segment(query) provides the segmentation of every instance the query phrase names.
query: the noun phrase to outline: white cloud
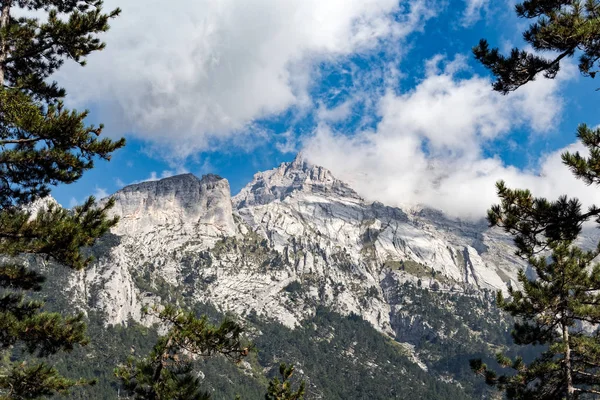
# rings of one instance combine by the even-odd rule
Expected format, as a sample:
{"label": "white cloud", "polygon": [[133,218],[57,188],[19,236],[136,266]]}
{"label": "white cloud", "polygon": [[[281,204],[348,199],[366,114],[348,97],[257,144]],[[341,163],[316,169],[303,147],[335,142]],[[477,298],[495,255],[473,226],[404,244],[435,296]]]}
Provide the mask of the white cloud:
{"label": "white cloud", "polygon": [[472,25],[478,21],[481,17],[482,12],[487,9],[489,4],[489,0],[465,0],[466,8],[463,14],[462,23],[463,27],[468,27]]}
{"label": "white cloud", "polygon": [[151,181],[155,181],[166,178],[181,174],[188,173],[187,169],[183,168],[179,168],[175,170],[164,170],[159,174],[155,171],[151,171],[150,175],[147,178],[131,182],[130,184],[134,184]]}
{"label": "white cloud", "polygon": [[350,115],[352,111],[352,107],[354,102],[353,99],[350,99],[337,106],[332,108],[327,108],[322,102],[319,106],[317,113],[317,117],[319,121],[326,122],[339,122],[347,119]]}
{"label": "white cloud", "polygon": [[287,131],[282,134],[278,135],[278,140],[275,144],[276,149],[280,152],[284,154],[289,153],[298,153],[298,145],[296,135],[291,131]]}
{"label": "white cloud", "polygon": [[[199,177],[204,175],[207,174],[214,173],[216,169],[216,168],[211,162],[209,157],[205,157],[207,158],[203,159],[200,165],[195,171],[195,175]],[[182,168],[178,168],[177,171],[182,171]]]}
{"label": "white cloud", "polygon": [[396,0],[185,0],[168,5],[158,0],[105,0],[106,10],[119,5],[123,10],[122,16],[111,22],[112,28],[104,38],[108,45],[105,50],[91,56],[87,67],[82,69],[72,65],[63,67],[57,80],[66,86],[70,94],[69,101],[76,106],[95,106],[94,112],[116,135],[128,132],[159,144],[164,154],[174,158],[187,156],[215,144],[215,140],[231,139],[245,132],[255,119],[279,113],[294,105],[302,107],[312,103],[306,91],[311,82],[311,75],[315,61],[326,61],[374,48],[384,40],[399,40],[414,31],[422,29],[425,20],[435,13],[428,0],[415,0],[400,2]]}
{"label": "white cloud", "polygon": [[503,178],[510,186],[531,188],[536,195],[554,197],[566,193],[588,202],[600,201],[599,192],[575,180],[560,161],[561,150],[543,157],[535,170],[522,171],[506,165],[499,158],[487,156],[484,150],[515,128],[531,131],[533,135],[542,135],[552,130],[558,121],[563,104],[558,94],[563,81],[571,77],[567,69],[555,80],[540,79],[525,86],[509,96],[502,96],[492,91],[489,80],[478,76],[460,80],[456,74],[466,67],[460,57],[443,66],[437,65],[443,60],[436,56],[434,61],[427,63],[427,77],[412,90],[403,94],[388,93],[378,102],[381,121],[374,131],[362,131],[350,136],[333,132],[325,123],[319,126],[313,136],[305,140],[303,152],[309,160],[332,170],[336,176],[348,182],[365,197],[393,205],[407,206],[424,205],[440,209],[453,216],[468,218],[481,218],[489,206],[497,201],[494,183]]}
{"label": "white cloud", "polygon": [[109,194],[106,189],[107,188],[103,188],[96,186],[93,194],[96,199],[100,199],[105,198],[109,196]]}
{"label": "white cloud", "polygon": [[[492,91],[488,79],[474,76],[468,79],[456,79],[455,74],[467,68],[463,57],[458,57],[446,64],[442,70],[436,68],[428,61],[428,75],[415,89],[400,95],[389,93],[381,99],[379,111],[383,119],[378,131],[382,135],[398,135],[397,128],[401,128],[406,134],[415,135],[427,142],[428,150],[434,155],[449,153],[478,155],[482,141],[493,139],[506,133],[512,128],[526,123],[535,131],[540,133],[552,129],[557,121],[562,105],[561,99],[556,92],[560,81],[550,81],[542,80],[531,83],[511,96],[502,96]],[[434,57],[439,63],[441,58]]]}

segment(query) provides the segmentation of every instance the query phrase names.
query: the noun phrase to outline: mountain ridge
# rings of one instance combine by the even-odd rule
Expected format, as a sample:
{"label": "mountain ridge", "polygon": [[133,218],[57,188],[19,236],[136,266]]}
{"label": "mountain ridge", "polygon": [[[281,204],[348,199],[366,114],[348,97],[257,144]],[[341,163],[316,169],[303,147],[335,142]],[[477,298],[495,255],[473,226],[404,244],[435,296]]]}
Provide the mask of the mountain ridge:
{"label": "mountain ridge", "polygon": [[159,284],[166,284],[186,293],[194,301],[209,302],[224,311],[231,311],[242,316],[252,312],[272,318],[292,328],[314,313],[317,305],[324,305],[343,315],[353,313],[361,316],[379,330],[394,336],[394,306],[385,295],[390,284],[417,283],[439,290],[461,292],[484,290],[506,290],[506,283],[515,284],[518,270],[526,264],[513,256],[509,238],[500,232],[459,221],[429,219],[428,215],[408,214],[399,208],[365,200],[325,168],[311,165],[299,155],[295,160],[268,171],[260,172],[233,198],[227,180],[211,173],[201,178],[188,174],[128,186],[114,193],[115,206],[110,212],[121,220],[111,233],[120,238],[119,244],[107,250],[89,270],[71,281],[81,309],[89,308],[92,296],[95,307],[107,314],[107,324],[122,324],[131,319],[142,321],[140,310],[144,305],[157,300],[154,296]]}
{"label": "mountain ridge", "polygon": [[[115,205],[110,214],[120,217],[120,223],[90,249],[96,260],[84,271],[68,271],[66,277],[57,280],[63,301],[99,320],[104,328],[146,325],[156,322],[141,311],[146,306],[168,303],[191,310],[214,308],[220,313],[233,315],[249,327],[248,336],[273,351],[288,353],[282,344],[270,344],[261,329],[293,340],[295,333],[310,347],[341,339],[333,327],[317,325],[325,315],[339,327],[351,322],[370,326],[383,342],[414,366],[408,381],[419,382],[425,372],[444,385],[471,380],[450,370],[453,365],[468,369],[467,352],[456,343],[468,334],[470,350],[480,352],[506,345],[509,321],[493,307],[493,292],[515,283],[517,273],[527,265],[514,255],[510,236],[482,224],[448,219],[435,210],[408,211],[366,200],[324,168],[311,165],[299,156],[293,161],[259,173],[233,198],[227,180],[211,174],[198,178],[190,173],[127,186],[114,193]],[[359,344],[351,342],[334,351],[350,365],[358,362]],[[378,365],[362,366],[368,369],[384,368],[387,362],[381,357]],[[261,366],[279,363],[278,359],[261,360]],[[440,357],[446,360],[445,367],[438,364]]]}

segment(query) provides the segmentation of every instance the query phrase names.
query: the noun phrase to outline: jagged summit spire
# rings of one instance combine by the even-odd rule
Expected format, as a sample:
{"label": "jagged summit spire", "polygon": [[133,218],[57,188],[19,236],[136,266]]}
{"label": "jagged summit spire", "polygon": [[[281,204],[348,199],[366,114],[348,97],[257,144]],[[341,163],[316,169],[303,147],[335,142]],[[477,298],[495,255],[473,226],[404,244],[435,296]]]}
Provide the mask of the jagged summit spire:
{"label": "jagged summit spire", "polygon": [[233,198],[234,204],[239,208],[249,205],[264,204],[277,200],[282,200],[296,193],[324,194],[341,197],[360,199],[360,196],[345,183],[335,178],[329,170],[323,167],[313,165],[307,161],[303,153],[299,152],[293,161],[284,163],[275,169],[255,174],[254,179]]}
{"label": "jagged summit spire", "polygon": [[301,171],[305,171],[309,170],[312,166],[312,164],[308,162],[304,155],[305,154],[301,151],[296,154],[296,157],[290,162],[283,163],[277,168],[282,170],[284,175],[288,175],[296,173]]}
{"label": "jagged summit spire", "polygon": [[297,153],[297,154],[293,161],[291,162],[289,166],[293,168],[301,168],[306,164],[308,164],[304,155],[303,151],[302,150]]}

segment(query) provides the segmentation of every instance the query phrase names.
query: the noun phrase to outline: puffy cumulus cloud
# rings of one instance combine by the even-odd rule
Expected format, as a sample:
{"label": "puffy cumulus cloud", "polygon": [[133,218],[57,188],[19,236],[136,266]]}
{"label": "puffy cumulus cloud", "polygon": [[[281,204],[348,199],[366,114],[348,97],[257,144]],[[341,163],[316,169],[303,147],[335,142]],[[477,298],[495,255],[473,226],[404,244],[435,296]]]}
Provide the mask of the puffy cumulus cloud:
{"label": "puffy cumulus cloud", "polygon": [[569,75],[565,74],[559,80],[553,81],[540,80],[533,82],[511,96],[501,96],[491,90],[489,79],[473,76],[468,79],[456,79],[456,74],[468,68],[463,57],[459,56],[446,64],[442,71],[436,66],[443,61],[437,56],[432,59],[435,63],[427,62],[427,74],[424,80],[412,90],[400,95],[389,93],[381,99],[379,112],[383,118],[377,133],[381,135],[398,135],[398,127],[410,135],[414,135],[426,140],[428,151],[436,155],[443,153],[468,153],[472,156],[477,154],[483,141],[496,138],[518,125],[527,124],[536,132],[544,132],[553,128],[563,104],[557,93],[558,84]]}
{"label": "puffy cumulus cloud", "polygon": [[[390,205],[409,206],[423,205],[441,209],[451,216],[466,218],[478,218],[484,216],[487,208],[496,201],[495,182],[503,178],[512,187],[523,187],[532,189],[536,195],[554,198],[564,193],[581,198],[585,203],[600,202],[600,194],[574,178],[560,160],[562,150],[543,156],[534,170],[522,170],[506,165],[500,158],[487,156],[483,150],[514,128],[528,129],[535,135],[551,130],[559,117],[562,105],[561,98],[557,94],[562,82],[571,76],[568,71],[552,81],[540,79],[527,85],[509,96],[502,96],[491,91],[489,80],[481,77],[457,78],[458,74],[465,66],[460,57],[440,69],[437,64],[442,60],[438,57],[427,65],[427,76],[412,90],[403,94],[388,93],[379,102],[380,121],[375,130],[362,131],[351,135],[343,135],[333,131],[324,123],[319,126],[313,135],[304,141],[304,154],[309,160],[332,170],[337,177],[350,183],[357,191],[370,200],[378,200]],[[574,144],[569,150],[579,150]]]}
{"label": "puffy cumulus cloud", "polygon": [[157,0],[105,0],[106,9],[119,6],[123,9],[122,17],[111,22],[112,28],[104,38],[108,45],[106,50],[91,56],[87,67],[83,69],[70,65],[62,69],[57,79],[70,90],[69,101],[74,105],[93,106],[95,112],[115,133],[129,132],[159,144],[165,156],[183,157],[206,148],[217,141],[245,133],[254,120],[282,112],[292,106],[307,106],[312,102],[306,91],[311,83],[311,71],[315,61],[328,60],[373,48],[385,40],[397,40],[422,27],[424,20],[432,16],[434,8],[427,5],[428,0],[322,0],[184,0],[172,4]]}

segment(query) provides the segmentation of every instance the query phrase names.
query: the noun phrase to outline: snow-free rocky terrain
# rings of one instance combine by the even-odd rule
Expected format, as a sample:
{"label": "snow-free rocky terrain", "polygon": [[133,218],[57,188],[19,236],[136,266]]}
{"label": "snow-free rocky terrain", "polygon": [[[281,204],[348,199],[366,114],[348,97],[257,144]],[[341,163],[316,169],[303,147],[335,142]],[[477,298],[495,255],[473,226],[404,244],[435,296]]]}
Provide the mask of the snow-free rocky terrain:
{"label": "snow-free rocky terrain", "polygon": [[232,199],[227,179],[208,174],[201,178],[188,174],[128,186],[115,193],[116,205],[112,211],[121,221],[97,247],[97,261],[87,270],[74,274],[66,290],[77,308],[102,310],[108,325],[142,320],[141,310],[144,305],[160,302],[161,291],[176,289],[177,294],[188,301],[213,303],[220,311],[230,311],[242,316],[252,312],[294,327],[315,313],[316,307],[322,305],[343,315],[358,314],[380,331],[394,336],[394,330],[415,316],[406,315],[398,301],[397,288],[405,282],[438,291],[471,292],[484,289],[503,290],[525,264],[513,255],[509,237],[498,230],[489,230],[485,222],[471,223],[448,219],[441,212],[425,209],[408,212],[376,202],[366,202],[350,187],[322,167],[310,165],[299,156],[294,161],[255,175],[253,180]]}

